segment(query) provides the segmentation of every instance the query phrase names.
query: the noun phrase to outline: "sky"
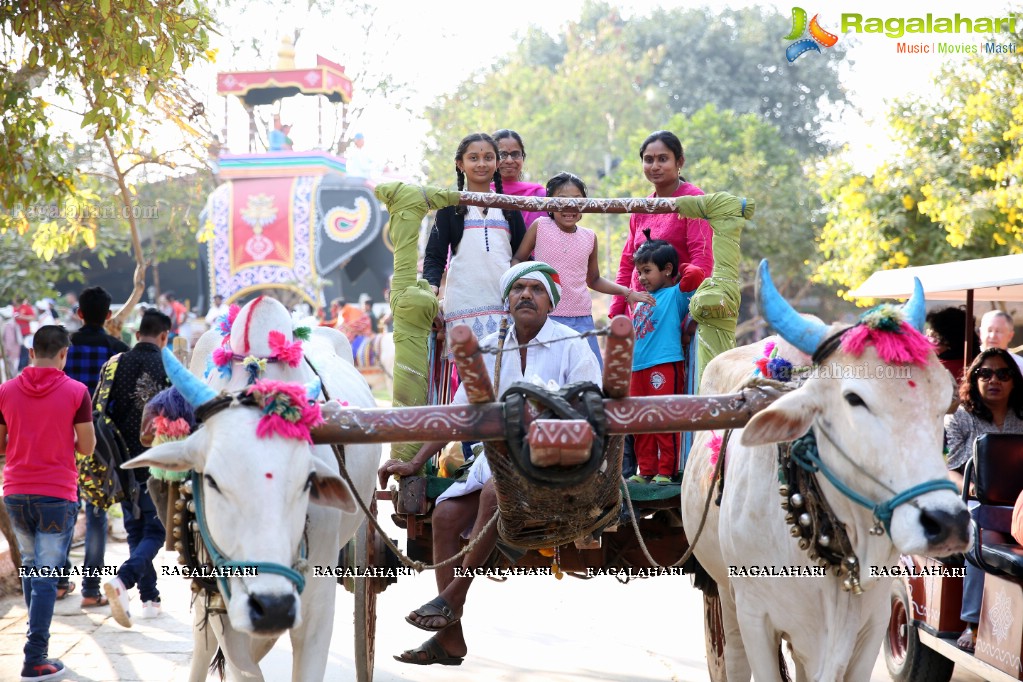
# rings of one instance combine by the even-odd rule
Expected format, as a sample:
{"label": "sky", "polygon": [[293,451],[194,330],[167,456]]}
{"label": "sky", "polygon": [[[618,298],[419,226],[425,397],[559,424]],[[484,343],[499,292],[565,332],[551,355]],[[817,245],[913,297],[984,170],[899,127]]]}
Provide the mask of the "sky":
{"label": "sky", "polygon": [[[432,0],[428,3],[381,2],[377,21],[402,38],[400,49],[391,50],[381,61],[381,66],[410,84],[410,105],[418,112],[440,94],[453,90],[459,82],[513,50],[519,37],[533,24],[555,36],[566,23],[579,16],[583,0],[521,0],[513,5],[468,3],[463,0]],[[788,14],[797,2],[811,15],[819,13],[819,23],[851,47],[840,76],[863,115],[849,115],[827,132],[839,143],[850,143],[852,162],[866,173],[895,150],[882,129],[886,110],[892,99],[910,94],[934,94],[933,75],[943,62],[962,59],[955,55],[896,54],[896,41],[881,35],[843,35],[839,30],[842,13],[853,12],[885,19],[893,17],[951,16],[958,12],[967,17],[1006,16],[1007,4],[999,0],[942,3],[888,0],[831,1],[792,0],[758,3]],[[400,162],[408,172],[416,173],[421,159],[420,145],[427,126],[423,120],[377,102],[372,118],[359,125],[375,158]],[[331,49],[342,29],[297,10],[279,21],[282,32],[300,24],[304,30],[296,55],[298,66],[314,64],[317,51],[343,64],[346,60],[344,45]],[[297,120],[293,135],[298,149],[315,146],[316,106],[310,98],[293,98],[282,105],[285,117]],[[674,8],[698,7],[704,4],[687,0],[617,0],[623,18],[648,13],[653,7]],[[232,132],[227,141],[233,150],[244,151],[246,123],[241,108],[233,104],[229,114]],[[903,40],[928,43],[937,40],[980,42],[968,34],[945,36],[908,36]],[[214,69],[227,71],[270,67],[248,64],[231,65],[222,55]],[[210,85],[208,110],[218,117],[225,105]],[[785,41],[779,36],[778,60],[780,68],[798,68],[800,60],[789,66],[784,59]],[[713,8],[747,6],[754,3],[713,3]],[[1020,59],[1023,54],[990,57]],[[1019,7],[1020,23],[1023,27],[1023,6]]]}

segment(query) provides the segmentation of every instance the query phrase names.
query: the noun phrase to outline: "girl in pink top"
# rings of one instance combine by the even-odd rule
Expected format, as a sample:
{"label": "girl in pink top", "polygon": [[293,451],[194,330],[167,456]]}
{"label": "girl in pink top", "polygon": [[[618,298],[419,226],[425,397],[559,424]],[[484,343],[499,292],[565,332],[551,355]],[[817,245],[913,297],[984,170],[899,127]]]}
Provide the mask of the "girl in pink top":
{"label": "girl in pink top", "polygon": [[[578,225],[581,215],[578,211],[552,212],[536,220],[529,228],[512,261],[513,265],[528,259],[531,253],[537,261],[548,263],[559,273],[562,289],[562,295],[550,318],[579,332],[593,331],[594,326],[589,288],[602,293],[622,296],[630,305],[640,302],[653,303],[653,297],[647,292],[634,291],[601,277],[598,264],[597,240],[594,232]],[[586,187],[581,179],[571,173],[563,172],[550,179],[546,187],[546,195],[552,197],[581,198],[586,196]],[[600,351],[595,336],[589,336],[587,340],[596,356],[601,361]]]}
{"label": "girl in pink top", "polygon": [[[652,238],[669,242],[678,251],[679,261],[697,266],[707,273],[713,272],[712,231],[708,222],[701,219],[684,218],[673,214],[633,214],[630,219],[629,234],[624,247],[616,280],[617,284],[636,290],[642,289],[633,261],[633,253],[645,241],[643,230],[650,229]],[[652,133],[642,144],[640,152],[645,177],[655,187],[650,197],[673,197],[705,194],[701,189],[685,181],[680,173],[685,161],[681,142],[672,132],[663,130]],[[625,297],[615,296],[609,311],[611,317],[628,312]]]}
{"label": "girl in pink top", "polygon": [[[503,188],[503,194],[527,197],[531,196],[542,197],[546,196],[544,186],[537,183],[520,181],[526,156],[522,138],[516,131],[508,129],[502,129],[495,132],[492,137],[498,143],[498,170],[501,176]],[[545,216],[544,212],[521,211],[527,229],[537,218]]]}

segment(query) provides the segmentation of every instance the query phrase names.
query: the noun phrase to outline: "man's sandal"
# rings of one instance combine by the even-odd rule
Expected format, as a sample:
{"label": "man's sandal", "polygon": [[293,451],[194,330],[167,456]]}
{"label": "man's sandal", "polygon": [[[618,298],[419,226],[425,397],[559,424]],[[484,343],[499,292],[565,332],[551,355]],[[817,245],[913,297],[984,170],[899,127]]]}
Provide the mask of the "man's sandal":
{"label": "man's sandal", "polygon": [[65,599],[68,595],[74,592],[76,588],[76,583],[72,581],[65,586],[58,586],[56,596],[56,600],[61,600]]}
{"label": "man's sandal", "polygon": [[109,605],[109,601],[104,595],[99,595],[95,596],[83,596],[81,604],[81,607],[86,608],[91,608],[107,606]]}
{"label": "man's sandal", "polygon": [[431,665],[435,664],[454,666],[462,664],[464,657],[450,655],[437,640],[436,637],[431,637],[418,648],[404,651],[401,655],[392,656],[396,661],[417,665]]}
{"label": "man's sandal", "polygon": [[[442,630],[459,622],[461,618],[456,616],[448,604],[442,597],[439,596],[414,611],[410,615],[405,618],[406,622],[420,629],[427,631],[434,632]],[[445,624],[438,627],[425,626],[421,621],[425,618],[436,618],[439,617],[448,620]],[[417,618],[412,618],[413,614]]]}

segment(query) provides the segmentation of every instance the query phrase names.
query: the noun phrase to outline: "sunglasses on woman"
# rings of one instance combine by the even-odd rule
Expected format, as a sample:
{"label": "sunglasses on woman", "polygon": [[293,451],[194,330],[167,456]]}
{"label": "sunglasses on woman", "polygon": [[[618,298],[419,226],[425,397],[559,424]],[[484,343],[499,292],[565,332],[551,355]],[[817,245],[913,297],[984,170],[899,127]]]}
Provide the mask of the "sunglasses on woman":
{"label": "sunglasses on woman", "polygon": [[994,369],[983,367],[975,370],[974,374],[979,380],[990,381],[992,377],[997,377],[999,381],[1006,382],[1013,378],[1010,368],[1004,368]]}

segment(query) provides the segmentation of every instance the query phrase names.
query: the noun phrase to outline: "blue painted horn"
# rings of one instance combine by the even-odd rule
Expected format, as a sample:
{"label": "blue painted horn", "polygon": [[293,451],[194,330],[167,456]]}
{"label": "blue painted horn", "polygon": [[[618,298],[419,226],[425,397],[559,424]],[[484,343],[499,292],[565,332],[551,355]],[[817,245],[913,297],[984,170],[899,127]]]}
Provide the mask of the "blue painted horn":
{"label": "blue painted horn", "polygon": [[315,402],[319,396],[321,391],[321,381],[319,377],[313,377],[315,378],[305,384],[305,391],[310,402]]}
{"label": "blue painted horn", "polygon": [[913,293],[911,297],[903,306],[903,310],[906,317],[906,321],[916,330],[923,333],[926,314],[925,305],[925,296],[922,285],[919,279],[914,276],[914,282]]}
{"label": "blue painted horn", "polygon": [[778,292],[771,279],[767,259],[760,261],[757,277],[756,298],[761,314],[783,339],[808,355],[812,355],[826,336],[828,327],[822,323],[802,317]]}
{"label": "blue painted horn", "polygon": [[172,384],[193,407],[197,408],[203,404],[215,398],[217,394],[214,390],[189,372],[178,360],[170,349],[164,347],[162,351],[163,364],[168,377]]}

